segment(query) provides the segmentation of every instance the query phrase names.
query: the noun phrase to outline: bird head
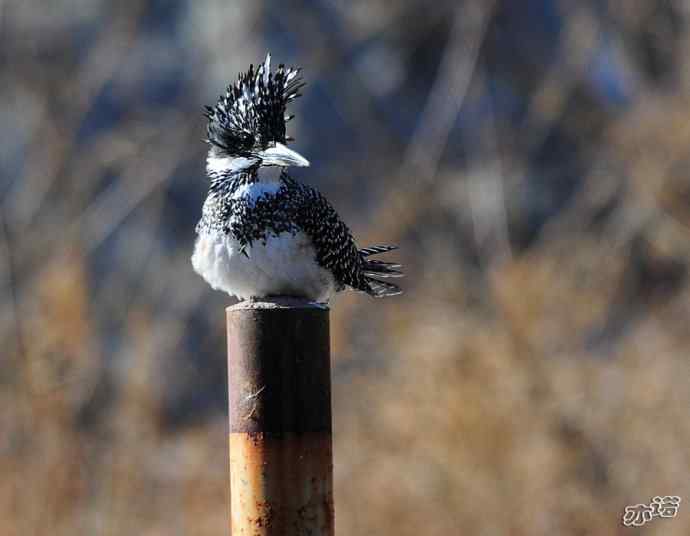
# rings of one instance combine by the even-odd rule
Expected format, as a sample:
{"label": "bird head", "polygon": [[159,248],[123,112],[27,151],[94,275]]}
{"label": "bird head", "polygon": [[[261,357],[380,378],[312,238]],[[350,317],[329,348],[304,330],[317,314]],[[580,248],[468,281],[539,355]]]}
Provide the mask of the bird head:
{"label": "bird head", "polygon": [[207,141],[210,145],[207,167],[209,174],[220,174],[224,175],[257,170],[262,166],[308,166],[309,162],[298,153],[285,146],[292,138],[286,136],[286,123],[295,116],[286,115],[287,104],[299,96],[299,91],[304,85],[298,68],[287,68],[281,64],[272,74],[269,54],[264,62],[255,69],[251,64],[249,70],[240,74],[236,82],[228,86],[225,95],[221,95],[215,107],[205,107],[205,115],[208,119]]}

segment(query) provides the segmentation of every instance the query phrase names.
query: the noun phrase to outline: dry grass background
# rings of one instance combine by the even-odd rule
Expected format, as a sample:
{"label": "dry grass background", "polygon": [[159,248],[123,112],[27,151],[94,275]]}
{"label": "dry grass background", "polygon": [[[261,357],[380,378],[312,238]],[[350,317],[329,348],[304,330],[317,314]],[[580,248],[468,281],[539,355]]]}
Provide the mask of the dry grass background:
{"label": "dry grass background", "polygon": [[[363,243],[398,241],[408,274],[405,296],[380,303],[355,294],[338,298],[332,313],[333,339],[337,533],[414,535],[678,535],[690,533],[690,286],[686,277],[690,254],[690,131],[688,9],[681,1],[530,2],[395,2],[194,2],[60,0],[49,3],[0,0],[0,408],[0,535],[225,535],[228,515],[223,312],[227,299],[209,290],[192,271],[189,258],[204,190],[201,104],[211,102],[236,72],[271,49],[276,60],[304,65],[309,86],[296,111],[297,146],[315,165],[299,176],[327,193]],[[669,493],[683,497],[678,516],[631,530],[620,525],[624,506]]]}

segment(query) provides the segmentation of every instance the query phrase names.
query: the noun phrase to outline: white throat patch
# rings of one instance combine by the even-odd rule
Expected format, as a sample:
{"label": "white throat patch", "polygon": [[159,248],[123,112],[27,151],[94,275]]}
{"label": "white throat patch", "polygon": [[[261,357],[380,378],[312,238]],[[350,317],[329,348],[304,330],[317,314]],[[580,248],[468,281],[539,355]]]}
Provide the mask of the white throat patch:
{"label": "white throat patch", "polygon": [[229,172],[238,172],[248,168],[257,163],[257,158],[235,157],[237,158],[223,157],[217,157],[210,154],[207,157],[207,164],[206,169],[209,174],[219,174]]}
{"label": "white throat patch", "polygon": [[[207,158],[207,164],[206,168],[209,175],[238,172],[247,169],[256,164],[257,160],[256,158],[237,157],[233,158],[229,157],[217,157],[209,154]],[[262,182],[275,182],[279,181],[283,168],[279,166],[261,166],[258,171],[258,180]]]}

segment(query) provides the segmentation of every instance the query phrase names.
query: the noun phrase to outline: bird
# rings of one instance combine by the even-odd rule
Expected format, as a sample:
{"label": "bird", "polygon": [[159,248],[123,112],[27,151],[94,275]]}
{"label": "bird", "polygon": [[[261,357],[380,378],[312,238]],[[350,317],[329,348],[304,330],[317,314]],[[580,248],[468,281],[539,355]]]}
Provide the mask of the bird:
{"label": "bird", "polygon": [[286,125],[294,116],[286,113],[288,103],[299,97],[305,84],[301,68],[281,65],[272,73],[270,52],[264,61],[242,73],[213,106],[206,106],[208,152],[206,162],[209,189],[196,230],[197,236],[191,261],[194,269],[210,286],[240,300],[252,300],[274,297],[293,297],[326,304],[338,292],[350,289],[378,298],[399,295],[402,291],[398,286],[380,279],[403,276],[401,265],[370,258],[399,248],[389,245],[379,245],[358,249],[350,230],[327,199],[317,189],[292,178],[287,168],[310,166],[309,161],[286,145],[294,139],[286,135]]}

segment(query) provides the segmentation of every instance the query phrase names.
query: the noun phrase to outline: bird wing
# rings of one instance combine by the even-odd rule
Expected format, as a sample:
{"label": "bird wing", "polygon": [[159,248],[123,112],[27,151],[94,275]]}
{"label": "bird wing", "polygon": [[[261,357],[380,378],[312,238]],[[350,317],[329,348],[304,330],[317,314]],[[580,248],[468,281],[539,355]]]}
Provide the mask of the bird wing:
{"label": "bird wing", "polygon": [[310,238],[315,249],[317,263],[331,272],[340,289],[346,286],[365,292],[375,297],[382,297],[401,294],[400,288],[392,283],[381,281],[375,277],[399,277],[403,275],[399,270],[400,265],[367,259],[368,256],[386,252],[397,248],[393,246],[377,246],[358,250],[350,230],[324,196],[316,189],[287,178],[288,187],[295,189],[295,198],[299,200],[295,205],[294,221]]}
{"label": "bird wing", "polygon": [[369,287],[362,269],[362,260],[350,230],[340,218],[336,211],[328,201],[318,190],[288,178],[288,186],[295,191],[295,196],[299,201],[294,205],[295,213],[294,220],[301,229],[309,236],[315,249],[317,263],[331,272],[340,288],[347,286],[364,291],[369,291]]}

